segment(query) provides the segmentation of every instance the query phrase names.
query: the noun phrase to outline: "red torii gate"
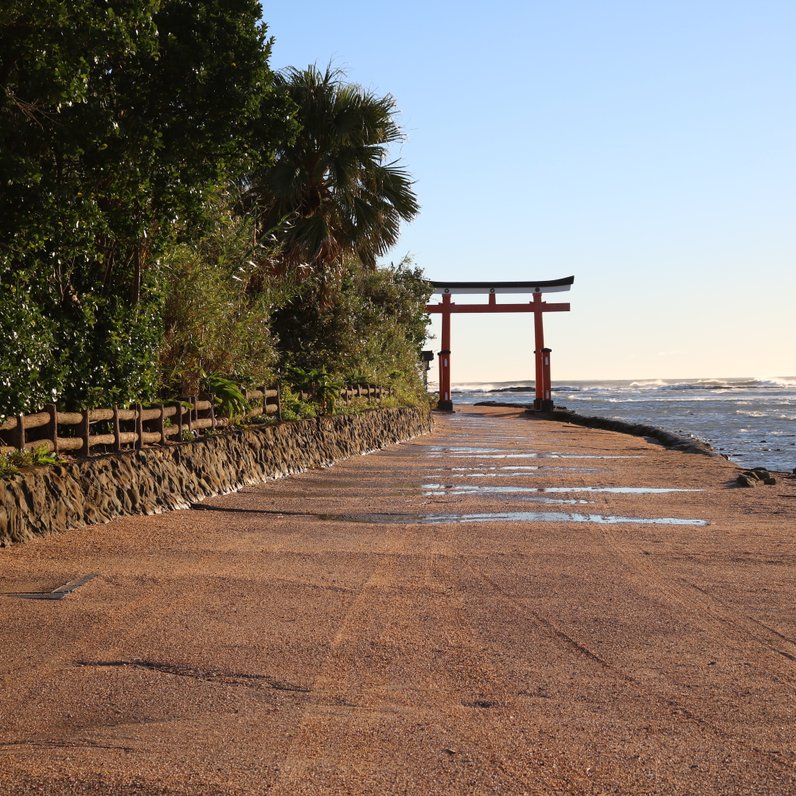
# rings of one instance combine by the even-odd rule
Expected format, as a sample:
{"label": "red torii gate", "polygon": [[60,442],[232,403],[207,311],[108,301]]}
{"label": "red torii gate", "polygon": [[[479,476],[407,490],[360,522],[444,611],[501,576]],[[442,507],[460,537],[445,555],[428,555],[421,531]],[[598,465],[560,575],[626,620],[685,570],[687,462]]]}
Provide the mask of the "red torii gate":
{"label": "red torii gate", "polygon": [[[440,393],[438,409],[452,411],[450,364],[450,317],[452,313],[499,313],[534,312],[535,348],[535,398],[534,405],[535,409],[550,410],[553,406],[550,373],[550,349],[544,347],[543,312],[570,311],[570,303],[548,303],[542,300],[542,293],[568,291],[574,282],[574,275],[562,279],[530,282],[433,282],[434,294],[443,296],[440,304],[428,304],[426,308],[429,313],[442,315],[441,349],[439,353],[439,385]],[[457,304],[451,300],[452,293],[471,294],[489,294],[488,304]],[[526,303],[498,304],[495,297],[499,294],[533,294],[533,301]]]}

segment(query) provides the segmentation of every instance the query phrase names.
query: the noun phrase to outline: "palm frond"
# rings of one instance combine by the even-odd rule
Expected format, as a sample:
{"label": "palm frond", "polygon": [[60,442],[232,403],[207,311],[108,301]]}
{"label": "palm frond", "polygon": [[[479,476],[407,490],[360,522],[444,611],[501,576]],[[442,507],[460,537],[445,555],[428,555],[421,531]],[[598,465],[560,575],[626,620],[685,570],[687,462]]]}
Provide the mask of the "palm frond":
{"label": "palm frond", "polygon": [[409,174],[395,162],[387,162],[389,145],[404,138],[396,121],[396,100],[390,95],[381,97],[355,84],[346,83],[342,72],[328,64],[323,70],[313,64],[305,69],[288,68],[276,76],[277,85],[292,100],[301,129],[293,141],[284,146],[273,165],[251,179],[251,190],[261,214],[260,229],[277,230],[284,243],[285,257],[294,263],[305,262],[316,268],[334,270],[345,255],[353,255],[370,266],[397,241],[401,222],[411,220],[420,209]]}

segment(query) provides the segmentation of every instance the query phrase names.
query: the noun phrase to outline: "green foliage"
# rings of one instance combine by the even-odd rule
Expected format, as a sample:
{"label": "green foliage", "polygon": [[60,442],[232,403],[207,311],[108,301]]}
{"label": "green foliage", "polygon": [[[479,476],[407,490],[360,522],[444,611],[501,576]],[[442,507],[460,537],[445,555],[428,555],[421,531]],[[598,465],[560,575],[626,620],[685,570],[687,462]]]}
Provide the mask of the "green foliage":
{"label": "green foliage", "polygon": [[17,474],[23,468],[35,466],[51,466],[61,463],[60,457],[50,451],[44,446],[33,449],[27,449],[11,452],[0,456],[0,478]]}
{"label": "green foliage", "polygon": [[133,308],[118,296],[86,295],[80,306],[71,312],[60,314],[56,335],[57,345],[61,358],[68,366],[58,400],[66,406],[75,407],[108,406],[115,403],[123,405],[138,401],[145,402],[155,401],[161,383],[156,361],[162,342],[161,299],[153,295]]}
{"label": "green foliage", "polygon": [[396,387],[404,399],[413,400],[423,392],[418,363],[428,321],[425,309],[431,288],[420,271],[407,260],[395,267],[368,271],[348,260],[344,275],[336,289],[330,292],[326,281],[321,276],[305,281],[301,295],[275,314],[275,325],[279,338],[284,372],[288,374],[300,367],[308,371],[323,369],[337,379],[347,383],[364,382]]}
{"label": "green foliage", "polygon": [[316,417],[318,413],[317,407],[313,402],[302,400],[289,384],[282,383],[280,390],[281,390],[282,419],[288,421],[312,418]]}
{"label": "green foliage", "polygon": [[[128,281],[139,278],[176,220],[202,218],[206,190],[271,158],[288,105],[274,89],[268,65],[270,49],[257,0],[146,0],[136,4],[87,0],[11,0],[0,20],[2,67],[0,71],[0,168],[5,179],[0,208],[3,229],[16,257],[33,250],[60,260],[61,269],[73,270],[72,257],[99,271],[99,278]],[[128,284],[135,300],[138,284]]]}
{"label": "green foliage", "polygon": [[55,324],[47,318],[24,290],[7,285],[0,285],[0,400],[0,419],[7,415],[31,412],[52,401],[60,390],[64,376],[64,370],[55,350]]}
{"label": "green foliage", "polygon": [[215,404],[219,407],[225,416],[231,419],[244,414],[249,408],[249,404],[244,394],[238,385],[226,378],[218,375],[211,375],[206,378],[206,387],[213,395]]}
{"label": "green foliage", "polygon": [[320,413],[333,413],[344,384],[342,380],[333,377],[324,367],[310,369],[308,370],[294,365],[287,368],[286,379],[296,390],[309,393],[312,397],[310,403],[317,403]]}
{"label": "green foliage", "polygon": [[280,368],[303,367],[317,404],[290,399],[286,410],[300,417],[334,409],[342,382],[354,375],[367,382],[397,385],[410,398],[420,385],[415,362],[425,329],[427,287],[419,271],[407,265],[373,271],[376,260],[396,241],[399,223],[416,215],[418,206],[408,174],[387,159],[389,146],[400,140],[394,100],[345,83],[339,71],[310,68],[274,76],[268,67],[271,45],[257,0],[7,0],[0,11],[0,358],[0,415],[34,411],[54,399],[67,408],[154,401],[160,394],[192,394],[214,379],[220,407],[231,416],[242,412],[240,385],[269,383]]}
{"label": "green foliage", "polygon": [[19,468],[12,464],[5,455],[0,455],[0,478],[12,476],[19,473]]}
{"label": "green foliage", "polygon": [[[292,129],[288,99],[274,89],[268,64],[270,49],[257,0],[146,0],[133,4],[115,0],[9,0],[0,12],[0,238],[0,287],[28,292],[33,313],[46,320],[50,327],[36,329],[50,353],[50,362],[34,362],[27,385],[23,379],[18,400],[0,394],[0,412],[11,411],[46,397],[71,402],[147,399],[158,387],[157,355],[163,330],[161,314],[167,272],[162,258],[176,240],[195,239],[199,229],[208,225],[207,198],[217,185],[239,179],[251,169],[272,159],[276,143]],[[13,354],[39,360],[33,334],[29,343],[19,342]],[[0,331],[4,338],[19,322],[6,311]]]}
{"label": "green foliage", "polygon": [[[347,404],[341,404],[335,409],[335,414],[348,415],[356,415],[374,409],[373,403],[368,398],[356,396],[350,399]],[[378,404],[383,407],[389,399],[385,399]]]}
{"label": "green foliage", "polygon": [[224,374],[242,383],[264,384],[272,381],[277,356],[276,345],[271,329],[271,318],[275,307],[285,304],[291,293],[290,281],[283,279],[279,280],[269,272],[274,252],[262,245],[254,244],[251,221],[233,214],[227,194],[218,193],[206,213],[214,220],[208,231],[195,242],[179,244],[168,255],[168,284],[164,316],[165,335],[160,357],[162,381],[170,391],[185,394],[196,393],[206,373]]}

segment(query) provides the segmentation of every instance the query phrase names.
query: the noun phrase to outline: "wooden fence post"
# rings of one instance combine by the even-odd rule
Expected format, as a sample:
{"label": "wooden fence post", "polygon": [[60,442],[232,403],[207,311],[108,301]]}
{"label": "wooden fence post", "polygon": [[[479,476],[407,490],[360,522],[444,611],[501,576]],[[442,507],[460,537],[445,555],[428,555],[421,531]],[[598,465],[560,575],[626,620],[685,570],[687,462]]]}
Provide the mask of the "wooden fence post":
{"label": "wooden fence post", "polygon": [[211,428],[214,432],[216,429],[216,420],[215,409],[214,394],[211,392],[207,393],[207,397],[210,403],[210,410]]}
{"label": "wooden fence post", "polygon": [[189,398],[190,403],[190,407],[188,413],[188,429],[190,434],[193,435],[193,420],[198,418],[198,411],[196,408],[198,397],[194,395]]}
{"label": "wooden fence post", "polygon": [[82,451],[84,456],[89,456],[90,452],[90,409],[83,409],[81,412],[81,421],[79,425],[79,433],[83,443]]}
{"label": "wooden fence post", "polygon": [[160,444],[164,446],[166,442],[165,427],[164,405],[165,404],[161,403],[158,405],[159,413],[157,420],[157,430],[160,435]]}
{"label": "wooden fence post", "polygon": [[181,401],[175,401],[174,405],[176,409],[175,416],[178,429],[177,437],[177,441],[181,443],[183,436],[183,412],[184,408]]}
{"label": "wooden fence post", "polygon": [[139,402],[134,405],[135,417],[135,430],[137,437],[135,445],[137,450],[141,450],[143,447],[143,429],[142,406]]}
{"label": "wooden fence post", "polygon": [[16,417],[17,423],[12,436],[12,443],[19,451],[24,450],[25,442],[24,415],[18,414]]}
{"label": "wooden fence post", "polygon": [[277,381],[276,386],[277,398],[277,410],[276,415],[278,422],[282,422],[282,409],[281,386],[281,381]]}
{"label": "wooden fence post", "polygon": [[50,419],[48,427],[48,431],[53,448],[53,452],[56,456],[58,453],[58,435],[57,412],[57,407],[55,403],[46,405],[45,410],[49,415]]}
{"label": "wooden fence post", "polygon": [[113,449],[117,453],[122,451],[122,445],[120,437],[121,431],[118,405],[114,404],[112,408],[113,413],[112,422],[113,434],[114,438]]}

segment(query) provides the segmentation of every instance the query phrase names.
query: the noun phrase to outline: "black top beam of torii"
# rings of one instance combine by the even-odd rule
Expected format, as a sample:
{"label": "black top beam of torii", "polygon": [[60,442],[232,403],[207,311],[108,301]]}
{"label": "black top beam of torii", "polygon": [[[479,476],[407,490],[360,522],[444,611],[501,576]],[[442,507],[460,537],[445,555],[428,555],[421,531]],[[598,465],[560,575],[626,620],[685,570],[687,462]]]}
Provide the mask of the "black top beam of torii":
{"label": "black top beam of torii", "polygon": [[434,294],[462,293],[467,294],[522,293],[529,294],[536,293],[568,291],[574,282],[574,276],[551,280],[529,281],[509,281],[505,282],[497,281],[471,282],[430,281],[434,288]]}
{"label": "black top beam of torii", "polygon": [[[550,349],[544,347],[543,312],[570,311],[570,303],[559,303],[549,304],[541,299],[543,293],[568,291],[574,282],[574,275],[554,280],[498,282],[454,282],[432,281],[435,295],[442,295],[442,303],[426,305],[429,313],[442,314],[442,349],[439,353],[440,382],[440,395],[438,408],[452,412],[450,364],[450,317],[452,313],[534,312],[535,344],[535,385],[536,397],[534,404],[536,409],[549,410],[553,409],[550,374]],[[488,304],[457,304],[451,299],[454,293],[467,294],[489,294]],[[496,300],[497,294],[532,294],[532,301],[525,303],[499,304]]]}

